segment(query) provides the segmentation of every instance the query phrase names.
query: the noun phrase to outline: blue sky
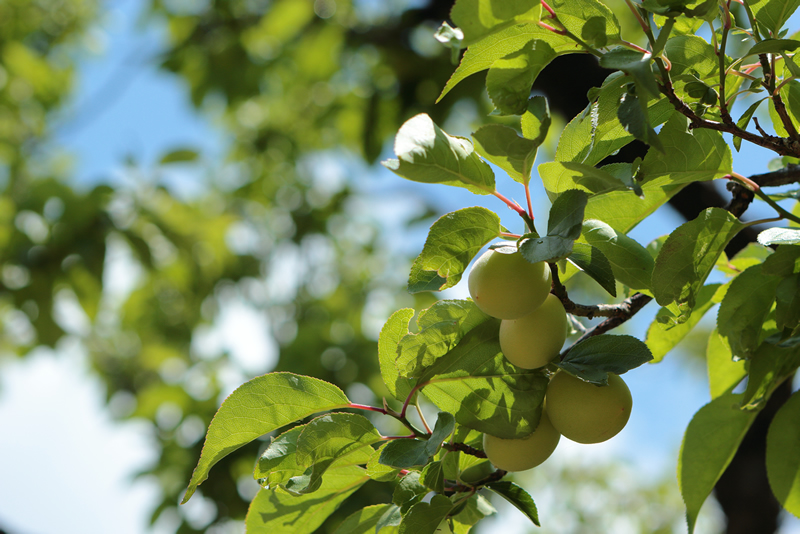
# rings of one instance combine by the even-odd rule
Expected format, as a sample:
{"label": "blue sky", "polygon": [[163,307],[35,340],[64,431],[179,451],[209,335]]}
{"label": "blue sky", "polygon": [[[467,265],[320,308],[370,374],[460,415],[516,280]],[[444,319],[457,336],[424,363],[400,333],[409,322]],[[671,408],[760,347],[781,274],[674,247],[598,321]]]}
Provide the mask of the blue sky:
{"label": "blue sky", "polygon": [[[132,482],[131,475],[154,459],[154,446],[144,424],[115,422],[105,409],[103,386],[91,374],[81,349],[68,341],[60,346],[57,354],[43,350],[21,362],[5,363],[0,376],[0,421],[4,421],[0,439],[0,474],[0,523],[11,532],[30,534],[69,533],[94,534],[134,534],[146,531],[147,515],[157,497],[154,484],[146,479]],[[136,26],[138,1],[124,0],[111,3],[105,23],[92,34],[100,53],[83,58],[73,113],[64,116],[53,147],[75,155],[75,177],[84,184],[122,180],[122,162],[129,156],[148,169],[165,153],[180,147],[198,147],[211,162],[225,154],[226,137],[207,117],[196,114],[179,79],[158,71],[151,60],[158,51],[163,33],[157,25],[143,29]],[[608,444],[585,450],[588,455],[628,458],[648,476],[673,472],[682,432],[694,412],[709,399],[704,375],[687,371],[680,356],[672,353],[659,365],[646,365],[625,375],[635,401],[629,428]],[[415,195],[436,195],[442,212],[478,204],[498,211],[512,228],[517,228],[516,217],[494,198],[476,197],[462,190],[422,186],[403,181],[381,168],[374,175],[364,176],[358,181],[375,196],[390,190],[401,192],[410,206]],[[666,206],[648,224],[638,227],[631,235],[645,243],[683,222]],[[748,147],[744,153],[735,153],[735,170],[744,175],[763,172],[772,154]],[[186,194],[202,186],[202,176],[185,170],[176,172],[171,182]],[[632,320],[627,332],[642,337],[657,308],[652,305]],[[543,191],[534,189],[536,213],[547,213],[547,203]],[[201,523],[206,509],[193,503],[185,512]],[[402,247],[407,250],[419,250],[425,237],[422,232]],[[556,461],[568,461],[577,450],[569,445],[555,456]],[[782,532],[800,533],[800,521],[793,518]],[[466,297],[464,284],[448,292],[447,296]],[[500,177],[497,182],[514,194],[515,183]],[[168,531],[170,517],[160,526]],[[48,503],[43,514],[42,501]]]}

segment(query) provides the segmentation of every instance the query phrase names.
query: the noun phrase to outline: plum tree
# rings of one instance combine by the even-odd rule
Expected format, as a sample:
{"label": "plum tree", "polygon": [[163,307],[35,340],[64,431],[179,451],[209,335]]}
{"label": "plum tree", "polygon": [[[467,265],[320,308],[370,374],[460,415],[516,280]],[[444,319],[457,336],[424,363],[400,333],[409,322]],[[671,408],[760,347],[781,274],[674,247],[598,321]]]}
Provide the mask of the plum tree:
{"label": "plum tree", "polygon": [[523,471],[537,466],[544,462],[554,451],[560,439],[560,434],[554,427],[544,410],[540,420],[533,434],[520,439],[504,439],[485,433],[483,437],[483,445],[484,451],[492,464],[499,469],[507,471]]}
{"label": "plum tree", "polygon": [[548,386],[546,394],[546,406],[551,421],[556,430],[572,441],[587,444],[603,442],[614,436],[624,428],[630,416],[632,405],[631,393],[624,381],[617,375],[608,373],[608,386],[598,386],[582,380],[562,371],[553,376]]}
{"label": "plum tree", "polygon": [[551,274],[549,266],[545,262],[529,263],[514,247],[501,247],[488,250],[475,261],[469,275],[468,282],[469,293],[477,306],[488,315],[501,319],[517,319],[531,312],[542,304],[551,290]]}
{"label": "plum tree", "polygon": [[518,319],[508,319],[501,322],[499,333],[500,346],[503,353],[510,362],[523,369],[533,369],[541,367],[553,360],[559,353],[566,339],[568,323],[566,312],[559,298],[552,294],[548,294],[544,302],[532,312]]}

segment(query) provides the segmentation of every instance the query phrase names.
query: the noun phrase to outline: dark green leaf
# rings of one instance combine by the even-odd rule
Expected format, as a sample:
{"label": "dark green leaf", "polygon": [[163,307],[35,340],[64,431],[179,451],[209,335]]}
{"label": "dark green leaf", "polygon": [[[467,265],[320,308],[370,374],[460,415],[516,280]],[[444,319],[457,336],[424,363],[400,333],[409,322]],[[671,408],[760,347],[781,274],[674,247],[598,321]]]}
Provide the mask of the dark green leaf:
{"label": "dark green leaf", "polygon": [[427,444],[429,442],[415,439],[405,438],[399,438],[391,441],[383,447],[380,457],[380,463],[390,467],[401,468],[408,468],[422,466],[426,465],[432,456],[428,451]]}
{"label": "dark green leaf", "polygon": [[393,503],[382,515],[376,525],[375,530],[376,533],[382,531],[386,528],[388,532],[393,534],[399,531],[399,526],[402,520],[402,509]]}
{"label": "dark green leaf", "polygon": [[414,293],[422,291],[437,291],[446,289],[458,283],[469,264],[482,247],[498,236],[503,229],[500,223],[500,218],[493,212],[483,207],[470,207],[446,214],[436,221],[431,227],[424,248],[412,265],[408,285],[409,292]]}
{"label": "dark green leaf", "polygon": [[732,351],[734,357],[747,359],[753,354],[760,342],[762,325],[770,311],[775,298],[775,291],[782,278],[763,274],[759,264],[747,269],[733,280],[719,308],[717,319],[717,325],[720,335],[725,338]]}
{"label": "dark green leaf", "polygon": [[554,202],[551,208],[548,221],[548,236],[559,236],[567,239],[576,240],[581,234],[584,210],[588,200],[588,195],[583,190],[573,189],[562,192]]}
{"label": "dark green leaf", "polygon": [[380,463],[380,457],[384,449],[389,442],[387,442],[374,451],[366,467],[367,475],[374,480],[384,482],[389,482],[397,480],[401,468],[394,468]]}
{"label": "dark green leaf", "polygon": [[652,291],[658,303],[664,306],[673,302],[677,303],[682,315],[687,317],[696,303],[697,294],[729,241],[745,226],[734,216],[721,208],[708,208],[693,220],[682,225],[671,234],[662,247],[655,262],[652,279]]}
{"label": "dark green leaf", "polygon": [[455,429],[455,420],[452,414],[444,412],[439,412],[437,420],[433,430],[428,440],[428,445],[427,450],[431,456],[435,455],[444,441],[448,439]]}
{"label": "dark green leaf", "polygon": [[454,532],[465,532],[466,530],[460,530],[458,526],[469,527],[475,524],[482,519],[497,512],[486,498],[479,494],[475,494],[468,498],[462,510],[451,512],[451,516],[455,524]]}
{"label": "dark green leaf", "polygon": [[562,360],[554,362],[557,366],[571,374],[589,382],[600,385],[608,385],[608,373],[620,375],[653,359],[652,355],[648,347],[641,341],[631,336],[625,335],[600,335],[591,337],[572,346]]}
{"label": "dark green leaf", "polygon": [[651,55],[648,53],[643,53],[623,47],[619,47],[605,53],[600,59],[600,66],[608,69],[624,71],[632,77],[635,81],[638,95],[644,99],[655,98],[659,97],[659,89],[650,66]]}
{"label": "dark green leaf", "polygon": [[447,516],[453,508],[453,504],[448,498],[443,495],[434,495],[430,502],[420,502],[413,505],[404,516],[399,530],[400,534],[436,534],[437,529],[440,524]]}
{"label": "dark green leaf", "polygon": [[200,458],[182,502],[187,502],[200,483],[205,480],[211,467],[225,456],[261,436],[288,424],[318,412],[346,407],[351,403],[339,388],[329,383],[314,378],[287,373],[271,373],[249,381],[235,390],[222,404],[210,425]]}
{"label": "dark green leaf", "polygon": [[599,248],[583,243],[574,243],[572,252],[568,257],[568,259],[598,283],[605,290],[612,296],[616,296],[616,283],[613,270],[609,261],[604,254]]}
{"label": "dark green leaf", "polygon": [[444,493],[444,476],[442,464],[440,461],[435,461],[426,465],[421,472],[420,482],[428,488],[438,493]]}
{"label": "dark green leaf", "polygon": [[773,493],[783,507],[795,516],[800,518],[800,427],[797,423],[800,419],[800,393],[795,392],[776,414],[770,426],[767,436],[766,465],[769,482]]}
{"label": "dark green leaf", "polygon": [[414,181],[426,183],[438,183],[465,188],[476,194],[491,194],[495,187],[494,175],[489,165],[478,156],[469,140],[448,135],[436,125],[427,114],[419,114],[405,122],[396,135],[394,149],[398,159],[383,161],[383,165],[402,177]]}
{"label": "dark green leaf", "polygon": [[764,274],[780,276],[781,277],[787,277],[793,274],[800,272],[800,246],[786,245],[779,245],[773,254],[769,255],[764,261],[762,268]]}
{"label": "dark green leaf", "polygon": [[776,292],[776,304],[775,317],[778,330],[794,330],[800,322],[800,274],[795,274],[782,280],[777,287]]}
{"label": "dark green leaf", "polygon": [[544,236],[544,237],[525,239],[519,247],[520,252],[527,261],[532,263],[543,262],[556,262],[572,254],[574,240],[558,236]]}
{"label": "dark green leaf", "polygon": [[427,494],[430,490],[420,482],[420,473],[415,471],[410,473],[403,477],[394,490],[392,502],[396,505],[402,507],[404,512],[414,503],[418,501]]}
{"label": "dark green leaf", "polygon": [[663,152],[664,148],[657,134],[649,122],[649,118],[645,111],[644,103],[636,94],[626,93],[621,98],[618,110],[618,118],[620,123],[626,131],[637,139]]}
{"label": "dark green leaf", "polygon": [[742,439],[755,418],[756,412],[739,410],[741,395],[726,394],[715,399],[700,409],[694,416],[688,426],[683,440],[679,457],[678,472],[679,485],[687,510],[689,533],[693,533],[697,517],[701,507],[736,452]]}
{"label": "dark green leaf", "polygon": [[279,484],[284,483],[293,477],[302,474],[306,468],[298,464],[295,453],[297,440],[305,426],[301,425],[295,427],[273,439],[268,447],[261,455],[256,463],[254,471],[254,476],[262,486],[274,489]]}
{"label": "dark green leaf", "polygon": [[486,487],[501,496],[531,520],[535,525],[540,526],[537,509],[533,500],[529,494],[524,489],[512,482],[506,481],[498,481],[487,484]]}
{"label": "dark green leaf", "polygon": [[792,39],[764,39],[751,47],[743,57],[746,56],[764,54],[775,54],[781,52],[793,51],[800,47],[800,41]]}

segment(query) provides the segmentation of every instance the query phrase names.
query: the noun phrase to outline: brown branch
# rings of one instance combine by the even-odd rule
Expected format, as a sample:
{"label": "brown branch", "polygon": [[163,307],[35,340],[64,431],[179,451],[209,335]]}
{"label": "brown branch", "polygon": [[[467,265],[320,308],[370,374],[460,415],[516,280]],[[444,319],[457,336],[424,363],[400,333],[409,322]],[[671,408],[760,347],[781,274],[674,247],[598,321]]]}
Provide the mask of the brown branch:
{"label": "brown branch", "polygon": [[476,448],[470,446],[463,443],[451,443],[453,444],[444,443],[442,446],[448,450],[464,452],[464,453],[480,458],[487,458],[486,453]]}
{"label": "brown branch", "polygon": [[569,299],[567,291],[561,282],[558,273],[558,268],[556,264],[551,263],[552,283],[551,292],[560,299],[565,310],[572,315],[584,317],[591,319],[595,317],[617,317],[624,316],[628,311],[628,307],[625,302],[618,304],[609,304],[585,305],[576,303]]}
{"label": "brown branch", "polygon": [[761,187],[771,187],[785,185],[797,182],[800,182],[800,165],[796,164],[790,164],[783,168],[775,171],[750,176],[749,179],[756,183]]}

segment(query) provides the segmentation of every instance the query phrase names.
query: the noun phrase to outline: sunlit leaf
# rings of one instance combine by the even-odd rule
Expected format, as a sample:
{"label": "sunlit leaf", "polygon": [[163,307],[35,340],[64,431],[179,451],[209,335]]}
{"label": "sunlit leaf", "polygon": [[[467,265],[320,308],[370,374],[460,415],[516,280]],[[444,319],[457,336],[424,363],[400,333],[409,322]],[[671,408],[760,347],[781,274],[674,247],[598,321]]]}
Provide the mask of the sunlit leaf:
{"label": "sunlit leaf", "polygon": [[795,392],[778,411],[774,416],[767,435],[767,442],[766,459],[768,479],[773,493],[783,507],[795,516],[800,518],[800,427],[797,423],[800,419],[800,393]]}
{"label": "sunlit leaf", "polygon": [[692,534],[701,507],[738,449],[740,443],[756,416],[756,412],[739,410],[740,395],[726,394],[718,397],[700,409],[693,417],[686,430],[679,455],[678,474],[679,486],[686,506],[689,531]]}
{"label": "sunlit leaf", "polygon": [[207,477],[212,466],[227,455],[257,438],[274,430],[315,413],[348,406],[350,402],[339,388],[331,384],[315,378],[287,373],[271,373],[251,380],[239,387],[225,400],[210,424],[201,455],[183,499],[184,504],[189,499],[196,489]]}

